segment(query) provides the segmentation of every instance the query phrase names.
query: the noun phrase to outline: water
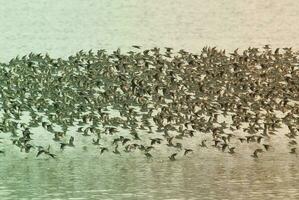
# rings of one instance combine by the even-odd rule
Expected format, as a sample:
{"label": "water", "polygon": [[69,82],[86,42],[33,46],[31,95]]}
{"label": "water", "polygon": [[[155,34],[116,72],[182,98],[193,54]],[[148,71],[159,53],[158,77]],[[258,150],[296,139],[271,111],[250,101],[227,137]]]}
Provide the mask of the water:
{"label": "water", "polygon": [[299,179],[298,159],[288,155],[265,156],[259,160],[255,160],[249,157],[241,155],[231,156],[207,150],[203,150],[187,158],[182,158],[175,162],[154,160],[148,162],[142,157],[134,156],[105,156],[101,158],[94,155],[87,155],[71,159],[64,158],[58,161],[43,159],[34,160],[28,159],[17,160],[13,159],[2,159],[0,175],[1,179],[0,186],[1,199],[118,199],[263,199],[299,199],[298,183]]}
{"label": "water", "polygon": [[[1,1],[0,14],[0,60],[7,61],[13,57],[31,52],[46,52],[55,57],[65,57],[81,49],[95,49],[104,48],[112,51],[119,47],[129,51],[131,44],[139,44],[146,48],[157,46],[170,46],[177,49],[181,48],[197,52],[205,45],[209,45],[230,50],[252,46],[260,47],[267,43],[275,47],[293,46],[298,49],[299,43],[298,33],[299,27],[296,23],[299,19],[297,12],[299,2],[290,0],[286,1],[271,0],[263,1],[207,1],[199,0],[181,1],[177,0],[153,1],[139,1],[135,0],[121,1],[97,1],[69,0],[61,1],[29,0]],[[58,161],[42,157],[36,160],[35,155],[21,155],[13,150],[14,156],[0,155],[0,199],[144,199],[299,199],[299,190],[297,186],[299,181],[298,157],[288,154],[285,145],[279,145],[280,140],[276,140],[275,151],[267,153],[259,159],[253,159],[250,155],[253,149],[244,149],[234,155],[224,154],[214,150],[196,148],[194,153],[187,157],[181,157],[174,163],[161,158],[148,161],[141,155],[130,155],[112,156],[108,154],[101,157],[93,150],[89,149],[85,152],[67,151],[59,155]]]}

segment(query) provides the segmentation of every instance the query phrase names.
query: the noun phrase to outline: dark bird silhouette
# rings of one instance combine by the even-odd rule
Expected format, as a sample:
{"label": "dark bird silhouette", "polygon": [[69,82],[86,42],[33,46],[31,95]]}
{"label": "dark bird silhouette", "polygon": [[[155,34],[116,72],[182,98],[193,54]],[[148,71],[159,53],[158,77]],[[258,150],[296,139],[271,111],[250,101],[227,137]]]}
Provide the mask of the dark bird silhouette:
{"label": "dark bird silhouette", "polygon": [[99,143],[100,139],[98,137],[97,140],[93,139],[92,138],[92,143],[95,145],[101,145]]}
{"label": "dark bird silhouette", "polygon": [[244,138],[239,138],[239,139],[242,144],[246,139]]}
{"label": "dark bird silhouette", "polygon": [[73,147],[74,145],[74,137],[72,135],[69,140],[69,146]]}
{"label": "dark bird silhouette", "polygon": [[175,158],[177,155],[177,153],[173,153],[172,155],[168,157],[170,160],[171,161],[175,161],[177,159]]}
{"label": "dark bird silhouette", "polygon": [[69,140],[69,143],[60,143],[60,149],[63,150],[65,150],[63,149],[67,146],[72,147],[74,147],[74,138],[72,135]]}
{"label": "dark bird silhouette", "polygon": [[268,151],[270,147],[271,146],[267,144],[263,144],[264,147],[266,151]]}
{"label": "dark bird silhouette", "polygon": [[153,156],[148,152],[143,155],[145,155],[147,159],[152,159]]}
{"label": "dark bird silhouette", "polygon": [[100,150],[100,154],[103,154],[105,151],[108,152],[108,148],[104,147],[101,147]]}
{"label": "dark bird silhouette", "polygon": [[223,153],[225,150],[228,146],[229,145],[225,143],[221,145],[223,146],[221,148]]}
{"label": "dark bird silhouette", "polygon": [[133,48],[140,49],[142,47],[137,45],[132,45]]}
{"label": "dark bird silhouette", "polygon": [[114,150],[113,153],[119,155],[120,155],[120,153],[118,149],[118,145],[116,145]]}
{"label": "dark bird silhouette", "polygon": [[255,158],[258,158],[258,153],[262,153],[264,151],[261,149],[256,149],[251,156]]}
{"label": "dark bird silhouette", "polygon": [[57,156],[54,154],[49,152],[50,146],[46,149],[42,148],[44,147],[38,146],[38,152],[36,156],[37,157],[41,155],[43,152],[46,156],[47,155],[51,157],[54,158]]}
{"label": "dark bird silhouette", "polygon": [[233,154],[235,153],[235,147],[231,147],[231,149],[230,147],[228,153]]}
{"label": "dark bird silhouette", "polygon": [[208,146],[204,143],[208,140],[202,140],[200,145],[198,146],[202,147],[206,147]]}
{"label": "dark bird silhouette", "polygon": [[296,147],[290,149],[292,150],[288,153],[294,154],[297,154],[296,149]]}
{"label": "dark bird silhouette", "polygon": [[151,140],[151,145],[153,145],[157,143],[157,144],[161,144],[162,139],[160,138],[154,138],[149,140]]}
{"label": "dark bird silhouette", "polygon": [[188,153],[192,153],[194,151],[191,149],[185,149],[184,154],[185,157]]}

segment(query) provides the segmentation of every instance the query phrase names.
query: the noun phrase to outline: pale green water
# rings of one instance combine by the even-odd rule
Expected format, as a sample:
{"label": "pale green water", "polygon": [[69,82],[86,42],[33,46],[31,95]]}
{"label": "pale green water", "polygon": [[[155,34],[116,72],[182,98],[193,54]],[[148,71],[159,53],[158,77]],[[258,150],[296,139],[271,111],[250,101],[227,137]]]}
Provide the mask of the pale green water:
{"label": "pale green water", "polygon": [[[262,46],[269,43],[275,46],[299,46],[299,26],[295,24],[299,19],[297,12],[298,5],[297,1],[216,1],[212,2],[195,0],[189,1],[140,1],[134,0],[124,1],[93,1],[73,0],[57,1],[35,0],[25,1],[18,0],[14,1],[0,1],[0,59],[5,62],[18,54],[22,55],[32,52],[48,52],[54,56],[67,56],[81,49],[95,49],[104,48],[112,51],[119,47],[127,51],[132,44],[139,44],[145,47],[170,46],[195,51],[199,51],[205,44],[227,49],[244,48],[250,46]],[[95,151],[79,152],[66,151],[56,160],[35,159],[34,155],[25,158],[12,151],[14,156],[0,155],[0,199],[141,199],[299,199],[299,181],[298,158],[285,152],[286,144],[280,152],[278,142],[274,152],[270,152],[257,161],[249,156],[252,151],[244,150],[233,156],[210,150],[195,149],[195,153],[188,158],[180,158],[176,163],[158,159],[147,162],[143,155],[123,155],[119,157],[109,154],[99,157]]]}
{"label": "pale green water", "polygon": [[237,155],[233,157],[229,155],[206,150],[197,152],[190,158],[182,158],[176,162],[165,161],[161,162],[157,160],[147,162],[144,157],[132,156],[105,156],[101,158],[94,155],[83,154],[77,158],[70,159],[66,156],[57,161],[53,160],[38,160],[24,159],[20,160],[4,158],[1,159],[0,174],[0,189],[1,199],[108,199],[299,199],[299,190],[297,186],[299,181],[298,158],[283,154],[266,157],[256,161],[248,156]]}

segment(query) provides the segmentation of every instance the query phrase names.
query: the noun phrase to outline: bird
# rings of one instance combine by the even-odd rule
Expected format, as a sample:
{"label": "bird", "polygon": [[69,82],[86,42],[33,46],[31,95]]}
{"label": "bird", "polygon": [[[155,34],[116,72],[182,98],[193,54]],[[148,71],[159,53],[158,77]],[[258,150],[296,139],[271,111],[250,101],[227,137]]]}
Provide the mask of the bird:
{"label": "bird", "polygon": [[63,150],[64,150],[65,146],[69,145],[66,143],[60,143],[60,149]]}
{"label": "bird", "polygon": [[143,155],[145,155],[147,159],[152,159],[153,156],[148,152],[147,152]]}
{"label": "bird", "polygon": [[119,155],[120,155],[120,153],[118,149],[118,145],[116,145],[114,150],[113,153]]}
{"label": "bird", "polygon": [[288,142],[290,143],[288,144],[293,145],[297,145],[297,142],[294,140],[292,140]]}
{"label": "bird", "polygon": [[223,153],[228,146],[228,144],[227,143],[223,143],[221,148],[222,150]]}
{"label": "bird", "polygon": [[267,152],[271,146],[267,144],[263,144],[264,147]]}
{"label": "bird", "polygon": [[69,140],[69,144],[68,145],[73,147],[74,145],[74,137],[72,135]]}
{"label": "bird", "polygon": [[167,52],[170,52],[174,49],[170,47],[169,47],[165,47],[165,48]]}
{"label": "bird", "polygon": [[108,152],[108,148],[104,147],[102,147],[101,146],[100,151],[101,156],[105,151]]}
{"label": "bird", "polygon": [[264,151],[261,149],[256,149],[251,156],[255,158],[258,158],[258,153],[260,153]]}
{"label": "bird", "polygon": [[124,145],[128,142],[132,140],[128,138],[124,138],[122,142],[122,145]]}
{"label": "bird", "polygon": [[49,152],[50,146],[46,149],[45,150],[42,146],[38,146],[38,152],[36,156],[37,157],[41,155],[43,153],[53,158],[57,157],[56,156],[55,154]]}
{"label": "bird", "polygon": [[230,147],[228,153],[233,154],[235,153],[235,147],[231,147],[231,149]]}
{"label": "bird", "polygon": [[188,153],[192,153],[194,151],[191,149],[185,149],[184,154],[185,157]]}
{"label": "bird", "polygon": [[[51,156],[47,148],[38,147],[40,142],[48,142],[38,140],[38,134],[30,130],[40,126],[48,132],[53,133],[49,142],[57,142],[62,150],[67,147],[75,147],[74,140],[80,140],[82,136],[99,136],[89,141],[90,145],[98,145],[101,154],[111,149],[114,154],[120,154],[121,149],[128,153],[138,149],[146,156],[152,153],[151,149],[175,148],[177,155],[180,151],[185,156],[191,154],[189,140],[195,141],[197,133],[205,134],[207,139],[201,139],[199,146],[205,148],[210,144],[224,153],[237,153],[237,149],[232,146],[236,141],[243,146],[257,145],[261,150],[256,149],[251,156],[257,158],[263,152],[275,149],[266,142],[271,140],[274,134],[278,134],[278,129],[287,126],[288,130],[285,136],[290,147],[289,153],[296,154],[298,130],[298,112],[297,96],[298,63],[295,58],[297,54],[292,48],[273,49],[268,45],[261,49],[250,47],[239,54],[238,49],[227,55],[224,50],[219,50],[215,47],[204,47],[200,54],[190,53],[183,49],[174,54],[172,47],[166,47],[164,52],[158,47],[138,52],[141,46],[133,45],[133,50],[122,55],[120,48],[112,53],[102,49],[95,52],[82,50],[66,59],[52,58],[48,55],[30,53],[22,57],[16,57],[5,63],[1,63],[0,77],[1,81],[0,101],[2,114],[0,121],[0,132],[11,134],[12,146],[20,148],[20,152]],[[77,134],[64,141],[66,134],[73,126],[77,126],[78,139]],[[29,123],[20,122],[23,112],[29,113]],[[100,141],[106,142],[112,146],[102,147]],[[125,136],[119,128],[129,132],[129,137]],[[3,137],[0,142],[5,143]]]}
{"label": "bird", "polygon": [[296,147],[291,148],[291,151],[288,153],[293,154],[297,154],[296,149]]}
{"label": "bird", "polygon": [[98,137],[97,140],[93,139],[92,138],[92,143],[95,145],[101,145],[99,143],[100,139]]}
{"label": "bird", "polygon": [[177,153],[173,153],[172,155],[168,157],[170,161],[175,161],[176,160],[175,156],[177,156]]}
{"label": "bird", "polygon": [[260,143],[262,142],[260,141],[264,138],[261,136],[257,136],[257,142]]}
{"label": "bird", "polygon": [[25,151],[27,153],[29,153],[31,148],[36,148],[34,146],[28,143],[24,145]]}
{"label": "bird", "polygon": [[154,138],[149,140],[151,140],[151,145],[152,145],[156,144],[154,143],[161,144],[162,139],[160,138]]}
{"label": "bird", "polygon": [[137,45],[132,45],[133,48],[140,49],[142,47]]}
{"label": "bird", "polygon": [[239,139],[242,144],[246,139],[244,138],[239,138]]}
{"label": "bird", "polygon": [[[217,139],[213,139],[214,143],[212,146],[214,147],[218,147],[217,146],[221,141]],[[203,147],[204,147],[203,143],[202,145],[199,145]]]}
{"label": "bird", "polygon": [[75,137],[71,136],[68,143],[60,143],[60,149],[63,150],[65,150],[63,149],[67,146],[72,147],[74,147],[74,138]]}
{"label": "bird", "polygon": [[176,145],[172,146],[180,150],[182,150],[182,144],[178,142],[177,141]]}
{"label": "bird", "polygon": [[[204,143],[208,140],[202,140],[200,145],[198,146],[202,147],[206,147],[208,146]],[[215,141],[215,145],[216,147],[216,143]]]}

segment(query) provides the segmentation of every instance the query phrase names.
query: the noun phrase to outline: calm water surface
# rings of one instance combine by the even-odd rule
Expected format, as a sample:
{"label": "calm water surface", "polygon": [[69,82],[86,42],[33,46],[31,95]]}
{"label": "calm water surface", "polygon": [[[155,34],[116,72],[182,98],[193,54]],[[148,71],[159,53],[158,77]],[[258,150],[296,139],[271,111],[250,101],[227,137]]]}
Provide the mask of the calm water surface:
{"label": "calm water surface", "polygon": [[[209,45],[230,50],[252,46],[260,47],[269,43],[274,47],[299,46],[298,1],[269,1],[239,1],[235,0],[213,1],[196,0],[184,1],[175,0],[151,1],[130,0],[126,1],[67,0],[63,1],[32,0],[24,1],[19,0],[11,1],[0,0],[0,61],[7,61],[13,57],[31,52],[46,52],[55,57],[65,57],[81,49],[97,49],[104,48],[112,51],[119,47],[129,51],[131,44],[141,44],[144,48],[158,46],[171,46],[178,49],[182,48],[197,52],[205,45]],[[32,155],[27,157],[21,156],[16,152],[0,156],[0,199],[164,199],[299,199],[299,164],[298,157],[289,154],[283,150],[270,153],[257,160],[250,158],[252,150],[238,153],[233,156],[210,150],[195,149],[195,153],[188,158],[181,158],[175,162],[170,162],[165,159],[146,160],[143,155],[128,155],[116,156],[106,155],[99,157],[95,151],[79,152],[65,152],[59,156],[58,160],[37,159]],[[275,145],[276,151],[280,145]]]}
{"label": "calm water surface", "polygon": [[1,158],[0,173],[0,189],[1,199],[126,199],[299,199],[299,190],[298,186],[299,180],[298,158],[287,155],[264,156],[261,160],[255,160],[249,157],[240,155],[231,156],[207,150],[202,152],[198,152],[189,158],[182,158],[175,162],[160,160],[147,161],[143,156],[107,156],[99,157],[86,152],[79,156],[70,158],[62,156],[58,161],[45,159],[23,159]]}

